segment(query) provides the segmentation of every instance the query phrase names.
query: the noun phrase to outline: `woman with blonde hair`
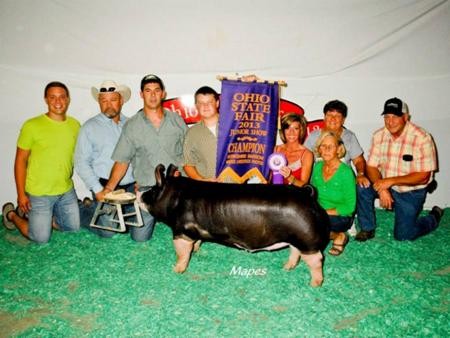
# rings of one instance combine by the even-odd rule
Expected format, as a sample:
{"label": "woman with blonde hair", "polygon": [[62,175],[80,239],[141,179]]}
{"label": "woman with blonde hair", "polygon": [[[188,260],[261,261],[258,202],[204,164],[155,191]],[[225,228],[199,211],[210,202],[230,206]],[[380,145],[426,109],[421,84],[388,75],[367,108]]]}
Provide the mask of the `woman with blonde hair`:
{"label": "woman with blonde hair", "polygon": [[320,136],[316,143],[315,150],[316,154],[322,159],[314,165],[311,179],[311,183],[318,191],[318,202],[326,211],[330,219],[330,238],[333,242],[332,246],[329,253],[335,256],[342,254],[349,239],[346,232],[351,226],[353,222],[353,216],[356,205],[356,183],[354,174],[351,168],[340,160],[345,156],[346,150],[340,137],[333,132],[325,131]]}
{"label": "woman with blonde hair", "polygon": [[308,183],[310,178],[314,159],[313,153],[304,146],[303,147],[303,142],[306,135],[306,128],[307,124],[305,116],[293,113],[288,113],[281,118],[281,122],[280,137],[284,144],[275,146],[275,152],[281,153],[287,158],[287,165],[280,168],[279,172],[284,178],[284,184],[292,184],[300,187]]}

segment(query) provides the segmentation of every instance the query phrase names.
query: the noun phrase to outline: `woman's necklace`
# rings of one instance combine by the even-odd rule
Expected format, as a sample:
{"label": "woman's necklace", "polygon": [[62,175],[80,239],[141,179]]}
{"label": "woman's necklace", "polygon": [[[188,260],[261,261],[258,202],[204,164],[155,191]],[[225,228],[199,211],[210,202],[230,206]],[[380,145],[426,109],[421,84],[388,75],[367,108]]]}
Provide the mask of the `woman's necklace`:
{"label": "woman's necklace", "polygon": [[330,163],[324,163],[323,170],[323,175],[326,180],[327,180],[332,177],[337,170],[340,164],[340,161],[336,162]]}

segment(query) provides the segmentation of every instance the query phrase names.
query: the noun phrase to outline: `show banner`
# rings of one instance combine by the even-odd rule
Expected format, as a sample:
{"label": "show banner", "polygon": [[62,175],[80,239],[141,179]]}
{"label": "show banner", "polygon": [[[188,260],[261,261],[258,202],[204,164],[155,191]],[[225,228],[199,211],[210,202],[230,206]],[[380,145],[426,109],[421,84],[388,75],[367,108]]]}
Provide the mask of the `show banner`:
{"label": "show banner", "polygon": [[277,83],[245,82],[224,79],[222,83],[220,102],[220,109],[216,173],[219,181],[226,182],[242,183],[248,180],[267,183],[269,175],[269,168],[266,161],[274,148],[276,137],[279,106],[279,87]]}

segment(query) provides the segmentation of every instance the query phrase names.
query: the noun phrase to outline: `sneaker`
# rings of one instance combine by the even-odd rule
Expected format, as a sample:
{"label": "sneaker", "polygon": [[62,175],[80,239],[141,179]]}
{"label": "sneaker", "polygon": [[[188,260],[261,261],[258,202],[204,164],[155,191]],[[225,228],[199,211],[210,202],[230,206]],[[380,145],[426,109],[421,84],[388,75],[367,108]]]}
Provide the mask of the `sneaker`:
{"label": "sneaker", "polygon": [[355,237],[357,233],[356,222],[354,221],[351,227],[347,232],[351,237]]}
{"label": "sneaker", "polygon": [[18,205],[15,209],[16,214],[20,217],[22,218],[26,218],[27,217],[26,215]]}
{"label": "sneaker", "polygon": [[433,207],[429,213],[429,214],[434,216],[436,218],[438,225],[444,213],[444,210],[437,206],[433,206]]}
{"label": "sneaker", "polygon": [[355,239],[355,240],[363,242],[364,241],[370,240],[370,239],[374,238],[375,234],[375,230],[366,231],[362,230],[356,234]]}
{"label": "sneaker", "polygon": [[8,230],[13,230],[16,228],[14,223],[10,220],[8,219],[7,215],[11,212],[15,212],[15,208],[13,203],[9,202],[5,203],[2,208],[3,224]]}

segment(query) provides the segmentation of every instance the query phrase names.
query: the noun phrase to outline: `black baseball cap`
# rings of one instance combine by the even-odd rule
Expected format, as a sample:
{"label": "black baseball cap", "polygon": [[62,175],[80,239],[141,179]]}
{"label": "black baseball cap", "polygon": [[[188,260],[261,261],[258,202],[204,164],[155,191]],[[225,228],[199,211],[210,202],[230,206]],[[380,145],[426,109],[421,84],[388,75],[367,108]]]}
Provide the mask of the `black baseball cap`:
{"label": "black baseball cap", "polygon": [[145,76],[144,76],[142,80],[141,81],[141,91],[143,90],[145,85],[149,83],[158,83],[163,91],[165,88],[163,81],[157,76],[153,74],[149,74]]}
{"label": "black baseball cap", "polygon": [[385,102],[384,107],[384,111],[383,109],[382,115],[389,114],[393,114],[400,117],[401,116],[406,113],[408,113],[408,109],[407,105],[403,101],[396,97],[389,99]]}

